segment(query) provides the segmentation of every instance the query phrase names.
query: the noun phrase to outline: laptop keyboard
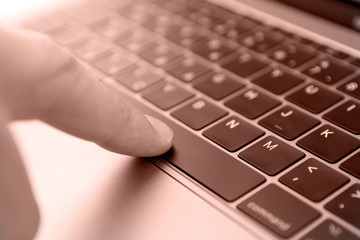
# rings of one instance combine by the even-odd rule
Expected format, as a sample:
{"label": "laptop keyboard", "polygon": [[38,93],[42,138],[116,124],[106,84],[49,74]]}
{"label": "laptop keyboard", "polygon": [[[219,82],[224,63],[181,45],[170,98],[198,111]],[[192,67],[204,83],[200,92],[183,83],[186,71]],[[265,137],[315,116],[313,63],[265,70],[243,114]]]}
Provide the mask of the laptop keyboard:
{"label": "laptop keyboard", "polygon": [[[129,1],[100,0],[96,2],[80,2],[27,21],[25,26],[50,36],[54,41],[68,49],[95,72],[100,79],[111,78],[130,92],[139,96],[170,117],[169,125],[175,130],[175,144],[173,149],[162,157],[214,193],[224,202],[238,202],[233,210],[243,212],[278,236],[285,238],[295,236],[302,239],[334,239],[335,233],[341,239],[360,239],[360,155],[358,150],[360,146],[360,68],[359,59],[344,52],[265,23],[251,17],[238,14],[204,1],[172,0]],[[302,229],[317,221],[311,231]],[[321,217],[325,210],[330,218]]]}

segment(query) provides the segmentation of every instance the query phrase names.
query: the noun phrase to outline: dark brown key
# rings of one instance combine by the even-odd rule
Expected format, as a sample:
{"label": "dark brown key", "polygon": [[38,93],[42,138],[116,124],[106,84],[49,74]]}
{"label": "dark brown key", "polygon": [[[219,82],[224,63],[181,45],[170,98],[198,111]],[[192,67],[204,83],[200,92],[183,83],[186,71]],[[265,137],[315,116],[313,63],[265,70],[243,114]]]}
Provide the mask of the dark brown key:
{"label": "dark brown key", "polygon": [[304,113],[299,111],[294,108],[289,106],[285,106],[277,111],[259,121],[259,124],[263,126],[285,138],[289,140],[295,139],[297,137],[320,123],[318,120]]}
{"label": "dark brown key", "polygon": [[343,175],[329,167],[312,158],[311,158],[295,168],[279,179],[279,181],[303,195],[311,200],[316,202],[320,201],[345,184],[350,180]]}
{"label": "dark brown key", "polygon": [[301,240],[325,240],[323,239],[330,240],[360,240],[360,237],[354,234],[339,224],[333,221],[334,220],[327,219],[315,228],[310,232],[300,239]]}
{"label": "dark brown key", "polygon": [[280,105],[280,101],[277,100],[265,94],[253,89],[249,89],[240,95],[233,98],[226,102],[225,101],[225,105],[250,119],[254,119],[279,105]]}
{"label": "dark brown key", "polygon": [[322,111],[331,106],[342,99],[343,97],[339,95],[324,88],[314,84],[310,84],[305,87],[286,97],[286,99],[307,110],[313,113],[318,113]]}
{"label": "dark brown key", "polygon": [[237,55],[233,58],[222,64],[223,67],[229,71],[241,77],[245,78],[258,71],[266,66],[266,63],[265,63],[258,59],[252,56],[248,53],[242,53],[239,55]]}
{"label": "dark brown key", "polygon": [[346,93],[351,96],[356,97],[354,98],[360,99],[360,76],[357,76],[339,87],[338,89]]}
{"label": "dark brown key", "polygon": [[135,92],[139,92],[153,84],[159,82],[162,78],[157,74],[156,73],[135,65],[131,66],[127,71],[120,71],[118,75],[117,73],[115,76],[115,80],[122,84],[126,87]]}
{"label": "dark brown key", "polygon": [[263,135],[265,131],[263,131],[241,119],[233,116],[223,121],[211,128],[205,131],[203,135],[220,145],[229,151],[233,152],[253,141]]}
{"label": "dark brown key", "polygon": [[243,18],[239,16],[234,14],[232,15],[228,14],[226,17],[215,22],[214,26],[212,28],[213,31],[223,36],[236,41],[242,33],[252,28],[257,25],[255,22],[247,18]]}
{"label": "dark brown key", "polygon": [[255,166],[266,173],[271,176],[275,175],[289,166],[299,160],[305,156],[305,154],[293,147],[285,143],[277,138],[272,136],[268,136],[260,141],[241,152],[240,151],[239,157],[246,161]]}
{"label": "dark brown key", "polygon": [[251,49],[260,53],[262,53],[268,50],[278,44],[282,42],[284,38],[282,34],[275,32],[271,32],[260,29],[257,29],[246,33],[238,38],[237,41],[241,45]]}
{"label": "dark brown key", "polygon": [[335,163],[336,162],[358,148],[360,145],[360,141],[357,139],[329,125],[325,125],[306,136],[301,139],[297,142],[298,145],[318,156],[331,163]]}
{"label": "dark brown key", "polygon": [[269,56],[276,61],[281,63],[289,67],[294,68],[295,68],[315,57],[315,54],[311,52],[303,46],[298,44],[280,44],[279,46],[274,49],[275,50],[270,51]]}
{"label": "dark brown key", "polygon": [[207,38],[195,44],[191,47],[191,51],[208,60],[208,61],[215,62],[219,62],[221,58],[222,58],[235,51],[235,45],[226,43],[222,40],[216,37],[211,37],[213,38]]}
{"label": "dark brown key", "polygon": [[129,67],[132,63],[130,60],[124,58],[123,55],[118,52],[109,51],[96,58],[92,63],[93,65],[103,72],[108,75],[112,75],[125,68]]}
{"label": "dark brown key", "polygon": [[138,55],[147,61],[156,66],[162,66],[167,63],[181,56],[178,52],[171,48],[168,43],[164,42],[152,42],[154,43],[150,43],[138,51]]}
{"label": "dark brown key", "polygon": [[164,110],[167,110],[190,98],[195,95],[188,91],[172,83],[167,83],[163,85],[158,87],[150,92],[143,95],[143,97],[155,105]]}
{"label": "dark brown key", "polygon": [[194,58],[192,57],[181,57],[164,65],[163,68],[169,73],[175,77],[183,81],[184,82],[190,82],[206,73],[211,70],[210,69],[210,68],[202,64]]}
{"label": "dark brown key", "polygon": [[323,59],[312,65],[303,71],[305,74],[317,80],[326,84],[331,85],[339,81],[345,77],[353,73],[353,70],[347,66],[338,64],[331,60],[327,59]]}
{"label": "dark brown key", "polygon": [[290,237],[320,216],[320,213],[281,188],[274,184],[270,184],[241,203],[237,208],[241,210],[277,234],[281,237],[286,238]]}
{"label": "dark brown key", "polygon": [[175,111],[171,115],[193,129],[198,130],[204,127],[226,115],[228,115],[226,111],[204,100],[199,99]]}
{"label": "dark brown key", "polygon": [[299,84],[304,81],[302,79],[294,75],[284,71],[278,68],[276,68],[271,71],[257,78],[253,81],[254,83],[271,92],[275,94],[279,95]]}
{"label": "dark brown key", "polygon": [[176,124],[170,121],[166,122],[174,131],[174,145],[172,149],[162,157],[189,175],[226,201],[233,201],[237,199],[261,184],[265,182],[265,178],[254,170],[242,163],[237,159],[229,155],[222,150]]}
{"label": "dark brown key", "polygon": [[334,123],[339,126],[344,128],[349,131],[355,134],[360,134],[360,104],[357,103],[351,100],[349,100],[323,116],[326,119]]}
{"label": "dark brown key", "polygon": [[356,183],[358,184],[354,184],[349,188],[342,193],[337,197],[327,204],[325,206],[326,209],[330,211],[334,214],[357,227],[358,228],[360,228],[360,206],[359,208],[360,200],[360,184]]}
{"label": "dark brown key", "polygon": [[341,169],[348,172],[356,177],[360,179],[360,152],[359,152],[354,155],[341,164],[340,167]]}
{"label": "dark brown key", "polygon": [[345,59],[350,56],[349,55],[337,49],[331,48],[327,46],[323,45],[319,45],[318,47],[317,45],[317,49],[318,49],[337,58],[341,59]]}
{"label": "dark brown key", "polygon": [[217,100],[221,99],[236,91],[241,88],[245,86],[245,85],[231,78],[225,74],[223,73],[217,73],[213,72],[210,74],[206,74],[206,75],[199,78],[199,83],[195,84],[194,87],[200,91],[213,98]]}

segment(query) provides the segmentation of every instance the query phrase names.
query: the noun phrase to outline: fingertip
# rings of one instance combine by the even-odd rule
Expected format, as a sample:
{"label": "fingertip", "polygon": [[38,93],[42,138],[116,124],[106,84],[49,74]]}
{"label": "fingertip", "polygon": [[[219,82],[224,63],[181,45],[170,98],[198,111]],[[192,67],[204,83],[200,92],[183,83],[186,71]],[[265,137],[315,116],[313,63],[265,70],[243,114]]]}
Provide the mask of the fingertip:
{"label": "fingertip", "polygon": [[168,143],[169,147],[170,148],[173,142],[173,138],[174,134],[171,128],[163,122],[158,119],[148,115],[145,115],[148,120],[156,133],[159,136],[167,143]]}

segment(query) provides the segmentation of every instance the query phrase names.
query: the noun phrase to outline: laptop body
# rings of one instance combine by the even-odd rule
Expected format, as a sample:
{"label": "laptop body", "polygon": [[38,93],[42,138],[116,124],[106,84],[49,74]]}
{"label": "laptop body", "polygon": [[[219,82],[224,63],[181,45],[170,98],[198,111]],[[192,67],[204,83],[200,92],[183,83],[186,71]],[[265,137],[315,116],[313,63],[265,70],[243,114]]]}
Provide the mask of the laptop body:
{"label": "laptop body", "polygon": [[[358,154],[359,150],[357,146],[339,160],[329,166],[349,180],[318,201],[312,200],[281,182],[280,178],[294,170],[307,160],[313,158],[321,163],[326,163],[319,156],[298,146],[297,141],[329,123],[321,117],[350,99],[359,105],[359,100],[347,93],[342,94],[344,98],[317,116],[321,123],[299,137],[286,143],[302,152],[306,155],[285,169],[273,174],[266,173],[257,165],[236,156],[259,143],[268,136],[283,138],[273,131],[258,125],[258,121],[281,108],[281,104],[262,116],[251,119],[227,108],[229,114],[196,131],[179,120],[170,118],[173,110],[164,113],[151,103],[144,101],[142,93],[136,95],[125,85],[116,83],[112,77],[108,77],[99,71],[104,82],[113,86],[127,99],[144,111],[166,121],[179,132],[180,136],[189,136],[182,133],[185,128],[195,136],[194,141],[201,139],[215,149],[232,157],[260,177],[256,185],[238,196],[233,197],[215,189],[208,181],[194,177],[167,156],[151,159],[136,159],[109,153],[94,145],[66,135],[37,122],[17,124],[14,128],[19,140],[20,147],[23,151],[43,216],[43,220],[37,239],[225,239],[279,239],[283,238],[298,239],[304,238],[313,231],[319,232],[320,226],[325,226],[329,234],[339,234],[344,231],[345,236],[360,237],[359,228],[334,212],[324,208],[347,190],[359,183],[359,178],[340,169],[340,165]],[[359,33],[346,27],[336,24],[274,1],[213,1],[225,8],[290,32],[294,32],[317,43],[321,43],[351,55],[348,60],[359,57]],[[261,194],[275,185],[315,211],[314,216],[305,221],[305,225],[289,235],[278,234],[291,228],[286,222],[254,201],[245,201]],[[202,135],[203,133],[233,115],[260,128],[266,133],[243,147],[229,154],[227,150]],[[350,62],[353,73],[326,88],[335,89],[359,74],[359,69]],[[256,214],[252,215],[239,208],[243,202]],[[246,91],[239,89],[239,93],[233,92],[227,101]],[[175,109],[179,110],[188,103],[192,103],[193,99],[189,99]],[[274,140],[264,142],[270,150],[274,144]],[[253,87],[252,82],[243,82],[247,77],[241,77],[241,82]],[[321,133],[326,132],[321,136],[329,136],[331,130],[324,129]],[[268,91],[256,86],[259,91],[272,96]],[[344,132],[348,132],[335,124],[335,129]],[[290,92],[301,89],[305,82]],[[358,135],[350,133],[353,138],[359,140]],[[308,113],[296,104],[296,109]],[[186,153],[190,157],[197,149]],[[177,148],[177,142],[183,141],[175,139],[175,152]],[[219,105],[223,106],[226,100],[222,100]],[[263,216],[263,220],[259,220],[256,216]],[[278,98],[285,98],[287,93]],[[208,102],[213,99],[205,97]],[[315,171],[313,166],[309,171]],[[38,137],[34,139],[35,132]]]}

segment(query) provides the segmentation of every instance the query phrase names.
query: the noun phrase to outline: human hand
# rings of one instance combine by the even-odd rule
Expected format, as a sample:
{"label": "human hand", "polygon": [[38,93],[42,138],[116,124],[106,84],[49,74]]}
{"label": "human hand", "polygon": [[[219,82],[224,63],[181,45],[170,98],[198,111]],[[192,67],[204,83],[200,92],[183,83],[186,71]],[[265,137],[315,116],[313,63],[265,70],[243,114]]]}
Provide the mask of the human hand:
{"label": "human hand", "polygon": [[169,150],[172,144],[173,133],[171,129],[159,120],[145,115],[120,98],[114,90],[92,77],[88,71],[65,50],[57,46],[45,37],[32,33],[26,33],[0,28],[0,170],[0,239],[19,240],[33,239],[39,224],[39,212],[28,179],[23,163],[6,125],[12,120],[33,119],[39,119],[75,136],[94,142],[106,149],[123,154],[142,157],[159,155]]}

